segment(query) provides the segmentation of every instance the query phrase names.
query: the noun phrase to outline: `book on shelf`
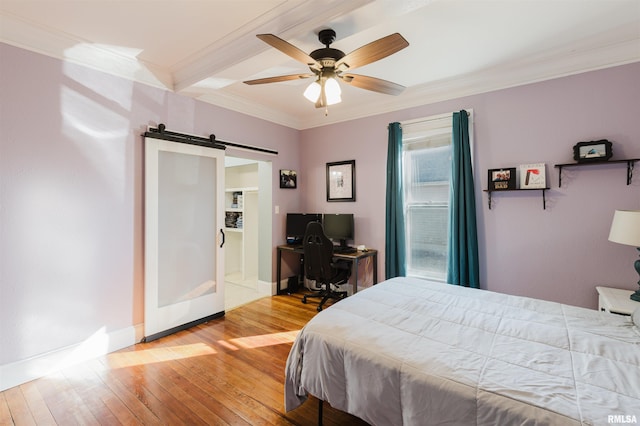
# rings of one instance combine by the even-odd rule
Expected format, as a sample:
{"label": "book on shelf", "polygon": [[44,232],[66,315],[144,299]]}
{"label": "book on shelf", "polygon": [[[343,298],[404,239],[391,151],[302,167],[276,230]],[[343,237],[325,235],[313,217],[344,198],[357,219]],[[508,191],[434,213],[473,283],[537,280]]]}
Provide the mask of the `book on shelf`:
{"label": "book on shelf", "polygon": [[534,164],[524,164],[519,166],[520,184],[520,189],[542,189],[546,188],[546,168],[545,163],[536,163]]}

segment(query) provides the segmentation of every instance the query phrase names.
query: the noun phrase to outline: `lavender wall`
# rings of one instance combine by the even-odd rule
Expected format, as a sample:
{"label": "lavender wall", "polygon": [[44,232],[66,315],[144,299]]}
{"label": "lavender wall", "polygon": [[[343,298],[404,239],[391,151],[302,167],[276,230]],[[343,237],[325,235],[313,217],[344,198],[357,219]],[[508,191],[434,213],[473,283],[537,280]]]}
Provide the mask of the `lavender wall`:
{"label": "lavender wall", "polygon": [[[166,124],[169,130],[201,135],[216,134],[219,139],[261,146],[279,151],[278,157],[228,150],[228,155],[273,161],[273,202],[285,211],[299,209],[298,193],[279,189],[277,172],[280,168],[299,169],[298,131],[99,72],[5,45],[0,43],[0,215],[0,367],[37,356],[141,324],[143,320],[143,133],[149,125]],[[272,234],[274,245],[283,241],[283,215],[274,215]]]}
{"label": "lavender wall", "polygon": [[[467,109],[474,110],[475,176],[477,189],[487,188],[487,169],[537,162],[546,162],[551,191],[547,191],[547,209],[543,210],[540,192],[505,193],[494,195],[492,209],[488,210],[486,193],[477,190],[476,197],[478,219],[482,286],[490,290],[533,297],[593,308],[597,306],[596,285],[636,289],[637,276],[632,265],[637,256],[635,248],[607,242],[609,227],[615,209],[640,209],[640,177],[637,173],[632,185],[626,187],[626,168],[623,164],[564,169],[562,187],[558,188],[558,172],[554,164],[572,162],[572,147],[577,142],[606,138],[614,143],[614,158],[640,158],[640,127],[637,122],[640,111],[640,63],[628,65],[454,100],[320,128],[302,131],[302,166],[307,184],[303,204],[308,211],[355,212],[357,243],[380,249],[379,270],[384,274],[384,239],[387,127],[388,123]],[[356,159],[357,199],[354,203],[326,203],[325,198],[325,163]]]}
{"label": "lavender wall", "polygon": [[[214,133],[221,139],[262,146],[280,151],[276,157],[229,150],[228,154],[273,162],[273,204],[280,207],[280,214],[273,216],[272,246],[283,242],[285,212],[303,211],[356,212],[358,242],[381,250],[378,266],[383,277],[386,143],[388,123],[473,107],[475,116],[476,177],[479,186],[486,187],[486,169],[539,161],[547,163],[553,189],[548,193],[548,210],[542,210],[540,197],[529,194],[500,194],[492,211],[487,210],[485,193],[477,193],[480,235],[482,279],[485,288],[595,308],[595,285],[603,284],[633,289],[637,279],[631,265],[636,256],[634,249],[606,241],[613,209],[640,208],[640,175],[631,186],[624,186],[624,169],[612,166],[567,170],[560,190],[552,164],[571,161],[571,148],[576,141],[604,138],[614,141],[615,157],[640,157],[640,132],[636,123],[640,105],[640,63],[412,109],[301,132],[68,63],[0,44],[0,353],[0,379],[17,363],[139,325],[142,321],[143,263],[143,143],[140,135],[149,126],[165,123],[170,130],[202,135]],[[325,162],[356,159],[357,195],[356,203],[326,203],[325,198]],[[278,189],[278,169],[293,169],[299,171],[298,190]]]}

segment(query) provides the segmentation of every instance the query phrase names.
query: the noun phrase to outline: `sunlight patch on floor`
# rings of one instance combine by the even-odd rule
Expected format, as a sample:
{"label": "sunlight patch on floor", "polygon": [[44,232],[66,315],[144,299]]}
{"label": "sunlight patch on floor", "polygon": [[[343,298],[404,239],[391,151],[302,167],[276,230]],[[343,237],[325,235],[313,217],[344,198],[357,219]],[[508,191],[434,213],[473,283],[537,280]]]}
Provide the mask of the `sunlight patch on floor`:
{"label": "sunlight patch on floor", "polygon": [[253,336],[236,338],[225,341],[218,341],[218,344],[232,350],[249,349],[289,343],[292,343],[300,330],[294,330],[292,331],[284,332]]}
{"label": "sunlight patch on floor", "polygon": [[[131,367],[135,366],[160,362],[172,361],[200,356],[215,355],[218,351],[205,343],[189,344],[112,353],[106,356],[109,367],[114,369]],[[252,349],[269,346],[292,343],[300,330],[294,330],[292,331],[282,332],[262,335],[258,335],[217,341],[217,344],[226,349],[235,351],[246,349]]]}
{"label": "sunlight patch on floor", "polygon": [[212,355],[217,353],[217,351],[205,343],[196,343],[194,344],[182,345],[158,348],[137,350],[133,351],[111,353],[106,357],[108,363],[111,368],[124,368],[151,363],[178,360],[197,356]]}

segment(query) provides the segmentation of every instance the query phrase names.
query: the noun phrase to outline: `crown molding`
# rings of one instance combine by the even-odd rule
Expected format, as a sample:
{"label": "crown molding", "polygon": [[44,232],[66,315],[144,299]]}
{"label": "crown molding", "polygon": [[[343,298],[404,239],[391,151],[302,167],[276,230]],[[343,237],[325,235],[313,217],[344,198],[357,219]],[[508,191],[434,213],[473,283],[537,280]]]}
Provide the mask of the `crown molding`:
{"label": "crown molding", "polygon": [[255,101],[235,96],[229,96],[219,92],[213,92],[202,95],[192,97],[196,99],[222,108],[230,110],[287,127],[299,130],[304,129],[303,122],[290,114],[284,113],[269,107],[256,103]]}
{"label": "crown molding", "polygon": [[57,31],[30,23],[8,14],[0,14],[0,41],[13,46],[83,66],[127,79],[137,81],[155,87],[172,90],[173,86],[173,79],[170,73],[159,69],[152,65],[143,63],[133,56],[129,56],[104,46],[96,45],[88,41]]}

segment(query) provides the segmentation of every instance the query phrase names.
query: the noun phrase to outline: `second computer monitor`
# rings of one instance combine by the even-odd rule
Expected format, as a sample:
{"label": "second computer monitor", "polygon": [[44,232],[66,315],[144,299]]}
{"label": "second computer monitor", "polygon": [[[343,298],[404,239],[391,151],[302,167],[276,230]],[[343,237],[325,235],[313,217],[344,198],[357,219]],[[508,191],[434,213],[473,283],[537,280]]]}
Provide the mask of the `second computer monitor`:
{"label": "second computer monitor", "polygon": [[324,214],[322,221],[325,235],[334,241],[339,241],[340,245],[344,247],[347,246],[347,241],[354,241],[354,215],[349,213],[344,214]]}

